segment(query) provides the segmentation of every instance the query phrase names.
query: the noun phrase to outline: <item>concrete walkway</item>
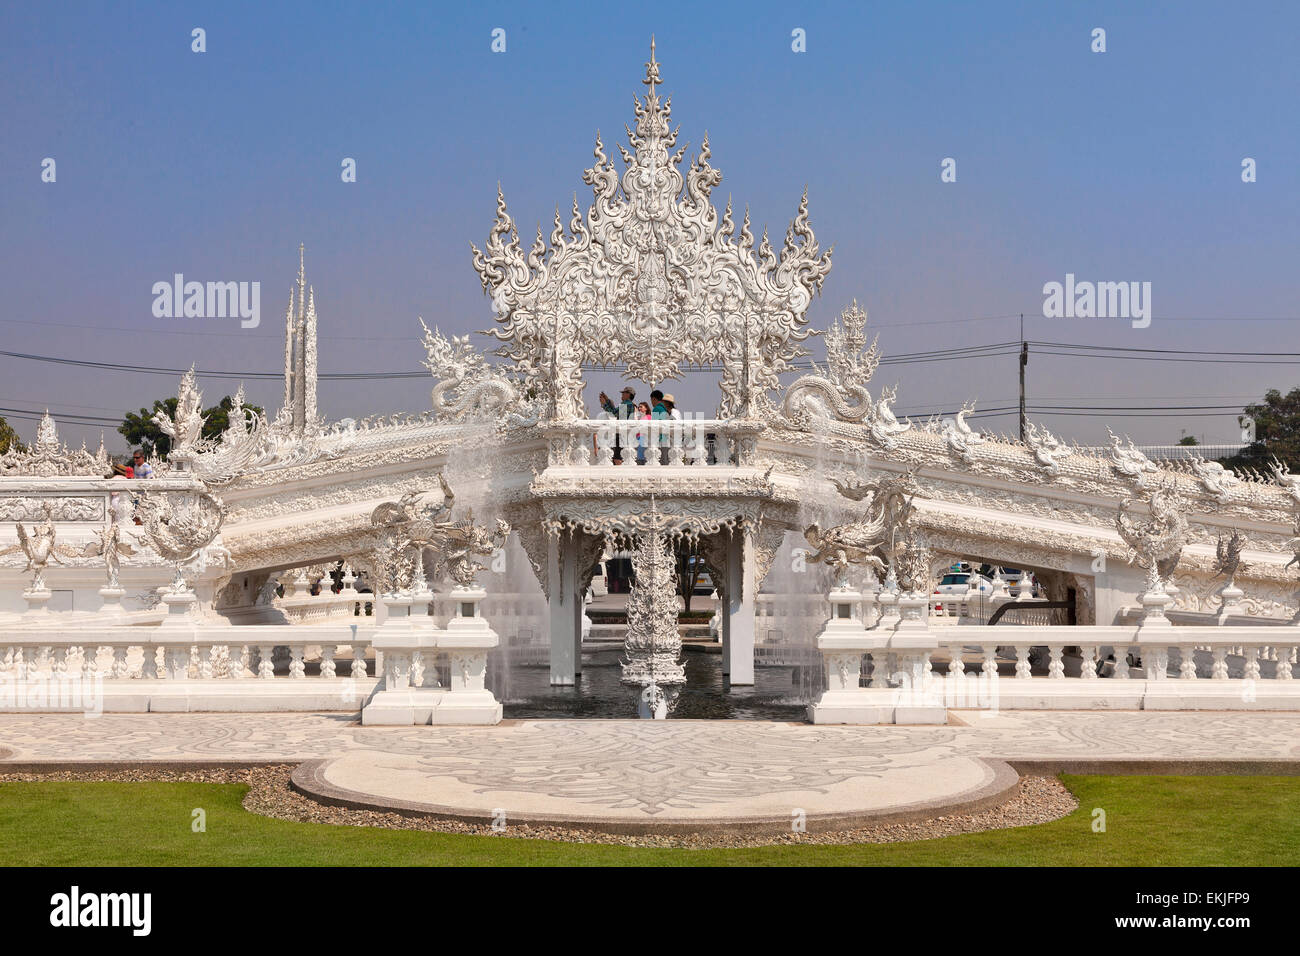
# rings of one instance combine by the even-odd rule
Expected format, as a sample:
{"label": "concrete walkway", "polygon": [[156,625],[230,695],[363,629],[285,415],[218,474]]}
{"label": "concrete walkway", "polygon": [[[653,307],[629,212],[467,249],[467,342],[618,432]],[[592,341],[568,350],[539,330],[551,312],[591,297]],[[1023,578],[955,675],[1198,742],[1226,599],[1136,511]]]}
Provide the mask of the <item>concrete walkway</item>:
{"label": "concrete walkway", "polygon": [[325,802],[483,821],[495,818],[619,832],[690,832],[738,828],[789,829],[792,818],[802,813],[811,830],[871,822],[915,819],[994,806],[1014,795],[1019,771],[1184,772],[1300,772],[1300,715],[1263,713],[1022,712],[957,712],[947,727],[827,727],[753,721],[508,721],[496,727],[362,728],[351,716],[323,714],[189,714],[0,716],[0,768],[39,765],[253,762],[301,762],[293,780],[298,788]]}

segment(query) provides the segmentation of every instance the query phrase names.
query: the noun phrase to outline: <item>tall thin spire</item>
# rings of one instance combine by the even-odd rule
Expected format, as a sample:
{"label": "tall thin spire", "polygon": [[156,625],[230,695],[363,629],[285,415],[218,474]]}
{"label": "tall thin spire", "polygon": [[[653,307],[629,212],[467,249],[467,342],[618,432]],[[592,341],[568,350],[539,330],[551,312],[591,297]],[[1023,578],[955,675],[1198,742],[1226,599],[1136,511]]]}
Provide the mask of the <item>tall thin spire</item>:
{"label": "tall thin spire", "polygon": [[314,301],[314,288],[308,287],[308,302],[303,325],[303,353],[304,359],[302,372],[303,392],[303,418],[305,426],[311,426],[317,419],[317,318]]}
{"label": "tall thin spire", "polygon": [[656,84],[660,82],[659,69],[655,54],[655,39],[652,33],[651,48],[651,58],[646,64],[646,78],[642,81],[648,85],[650,97],[654,97]]}
{"label": "tall thin spire", "polygon": [[317,420],[317,319],[314,301],[314,289],[307,284],[305,272],[305,244],[300,243],[300,264],[296,291],[291,287],[286,319],[284,413],[296,433],[301,434]]}
{"label": "tall thin spire", "polygon": [[293,386],[294,374],[294,349],[293,344],[295,340],[294,329],[294,290],[292,286],[290,293],[286,314],[285,347],[284,380],[284,394],[282,408],[291,410],[294,400]]}

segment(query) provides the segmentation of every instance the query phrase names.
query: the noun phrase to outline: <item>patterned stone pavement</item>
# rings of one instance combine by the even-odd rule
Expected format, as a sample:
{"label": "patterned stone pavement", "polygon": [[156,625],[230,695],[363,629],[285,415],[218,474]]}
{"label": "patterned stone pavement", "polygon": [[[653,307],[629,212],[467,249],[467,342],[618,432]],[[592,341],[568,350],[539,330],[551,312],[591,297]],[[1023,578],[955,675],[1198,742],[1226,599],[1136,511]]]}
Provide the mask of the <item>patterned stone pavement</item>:
{"label": "patterned stone pavement", "polygon": [[1267,713],[1003,712],[997,715],[958,713],[947,727],[831,727],[752,721],[510,721],[496,727],[362,728],[351,716],[326,714],[280,714],[0,715],[0,763],[60,762],[261,761],[310,762],[302,779],[320,796],[361,804],[403,807],[482,818],[503,810],[517,819],[602,821],[636,824],[789,819],[793,809],[824,817],[861,817],[994,802],[1016,779],[1003,760],[1088,761],[1300,761],[1300,715]]}

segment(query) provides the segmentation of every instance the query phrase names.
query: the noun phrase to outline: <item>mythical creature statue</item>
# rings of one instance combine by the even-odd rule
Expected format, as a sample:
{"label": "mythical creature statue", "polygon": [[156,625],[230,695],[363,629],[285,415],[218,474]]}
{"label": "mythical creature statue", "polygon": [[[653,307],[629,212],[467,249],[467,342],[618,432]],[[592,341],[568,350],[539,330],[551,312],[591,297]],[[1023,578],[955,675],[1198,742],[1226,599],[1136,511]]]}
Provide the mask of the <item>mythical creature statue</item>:
{"label": "mythical creature statue", "polygon": [[156,412],[151,421],[172,440],[168,456],[169,462],[176,463],[187,461],[210,446],[210,442],[202,438],[204,419],[202,412],[202,397],[196,383],[195,367],[191,367],[183,376],[179,387],[175,412],[170,415],[163,411]]}
{"label": "mythical creature statue", "polygon": [[1147,590],[1153,594],[1163,591],[1162,564],[1168,567],[1170,561],[1176,562],[1186,542],[1188,523],[1178,499],[1171,491],[1156,488],[1148,498],[1149,517],[1143,522],[1136,521],[1129,516],[1129,510],[1134,500],[1130,498],[1121,502],[1116,519],[1117,531],[1130,548],[1135,562],[1148,571]]}
{"label": "mythical creature statue", "polygon": [[894,564],[897,582],[901,591],[913,594],[925,594],[929,592],[931,582],[930,569],[932,558],[930,550],[912,535],[898,547]]}
{"label": "mythical creature statue", "polygon": [[436,543],[440,550],[449,576],[461,587],[473,586],[478,571],[485,570],[486,566],[476,561],[475,556],[489,556],[504,545],[511,529],[509,524],[501,519],[497,519],[492,531],[474,523],[472,508],[459,522],[442,524],[438,528]]}
{"label": "mythical creature statue", "polygon": [[206,442],[191,461],[190,470],[207,485],[225,484],[239,475],[274,462],[277,458],[277,444],[265,414],[245,406],[245,389],[241,383],[234,397],[228,415],[228,425],[216,441]]}
{"label": "mythical creature statue", "polygon": [[462,422],[478,419],[486,420],[503,416],[518,399],[516,388],[505,376],[487,363],[483,355],[470,344],[469,336],[444,337],[437,328],[431,331],[420,318],[424,334],[423,343],[427,356],[423,363],[438,380],[431,393],[433,411],[439,419],[452,422]]}
{"label": "mythical creature statue", "polygon": [[1199,481],[1204,489],[1211,494],[1222,504],[1230,499],[1233,487],[1242,483],[1233,471],[1225,468],[1220,463],[1199,458],[1191,458],[1186,466]]}
{"label": "mythical creature statue", "polygon": [[1129,439],[1127,448],[1123,447],[1119,438],[1108,429],[1108,433],[1112,444],[1108,452],[1108,456],[1115,471],[1123,476],[1134,480],[1138,487],[1144,487],[1147,474],[1158,471],[1158,467]]}
{"label": "mythical creature statue", "polygon": [[1025,438],[1026,444],[1038,463],[1048,475],[1057,476],[1061,470],[1061,462],[1071,454],[1072,450],[1049,431],[1046,427],[1041,428],[1031,421],[1027,426]]}
{"label": "mythical creature statue", "polygon": [[137,540],[148,543],[165,559],[174,563],[176,571],[171,587],[174,594],[187,591],[185,571],[218,536],[226,514],[225,506],[220,499],[209,493],[158,493],[142,492],[136,514],[142,521],[144,532],[136,535]]}
{"label": "mythical creature statue", "polygon": [[1279,483],[1283,485],[1287,492],[1296,502],[1300,504],[1300,475],[1291,475],[1286,465],[1275,457],[1270,464],[1270,469]]}
{"label": "mythical creature statue", "polygon": [[814,563],[822,562],[836,571],[837,586],[846,586],[848,568],[855,564],[866,564],[883,577],[894,560],[900,538],[907,535],[913,502],[908,495],[913,476],[907,475],[849,486],[832,479],[838,491],[851,500],[868,502],[866,512],[854,521],[825,529],[815,522],[805,530],[805,538],[813,550],[808,559]]}
{"label": "mythical creature statue", "polygon": [[1293,529],[1293,537],[1287,542],[1287,548],[1291,550],[1294,556],[1283,568],[1289,568],[1293,565],[1300,565],[1300,515],[1297,515]]}
{"label": "mythical creature statue", "polygon": [[881,395],[874,407],[873,420],[869,427],[872,438],[886,450],[892,450],[897,444],[897,437],[913,427],[909,418],[899,423],[891,407],[897,396],[897,386],[882,388]]}
{"label": "mythical creature statue", "polygon": [[913,512],[913,502],[915,471],[893,477],[883,478],[873,482],[865,482],[850,486],[832,478],[833,483],[841,495],[855,501],[868,500],[869,513],[878,514],[884,522],[886,534],[880,546],[881,552],[886,559],[892,560],[899,543],[911,535],[910,519]]}
{"label": "mythical creature statue", "polygon": [[975,411],[975,402],[962,407],[952,418],[944,421],[943,434],[949,448],[967,463],[974,462],[974,447],[987,441],[978,433],[974,431],[965,421],[966,417]]}
{"label": "mythical creature statue", "polygon": [[812,549],[808,559],[811,563],[824,563],[835,571],[838,587],[847,586],[847,575],[849,567],[856,564],[866,564],[883,577],[887,565],[875,553],[882,543],[885,526],[882,518],[875,521],[860,520],[849,524],[835,526],[824,530],[815,522],[805,529],[805,538]]}
{"label": "mythical creature statue", "polygon": [[395,591],[424,584],[423,549],[438,540],[448,522],[455,498],[444,474],[439,473],[440,493],[435,497],[429,492],[409,492],[396,502],[385,502],[375,508],[371,516],[371,524],[380,531],[379,550],[375,560],[376,573],[386,591]]}
{"label": "mythical creature statue", "polygon": [[44,572],[49,562],[64,563],[59,557],[60,549],[56,545],[56,530],[49,503],[44,506],[45,520],[35,525],[30,535],[21,523],[15,524],[19,544],[18,548],[26,556],[27,564],[23,570],[34,572],[31,591],[45,591]]}
{"label": "mythical creature statue", "polygon": [[1222,576],[1226,578],[1225,589],[1235,587],[1235,578],[1245,567],[1239,558],[1244,543],[1244,539],[1240,532],[1234,529],[1233,533],[1227,541],[1220,535],[1216,546],[1215,569],[1214,578]]}
{"label": "mythical creature statue", "polygon": [[[865,327],[868,314],[854,301],[851,307],[843,311],[825,335],[828,361],[826,369],[815,366],[814,374],[801,377],[787,389],[782,408],[785,414],[796,419],[807,412],[809,408],[819,406],[839,421],[860,422],[871,418],[875,407],[866,386],[879,365],[880,353],[876,340],[866,348]],[[809,399],[815,396],[818,400],[815,406],[809,406]]]}
{"label": "mythical creature statue", "polygon": [[97,538],[85,545],[79,555],[86,557],[103,556],[107,578],[107,587],[113,589],[120,587],[119,577],[121,555],[132,555],[136,552],[133,547],[122,540],[121,527],[115,519],[97,531]]}

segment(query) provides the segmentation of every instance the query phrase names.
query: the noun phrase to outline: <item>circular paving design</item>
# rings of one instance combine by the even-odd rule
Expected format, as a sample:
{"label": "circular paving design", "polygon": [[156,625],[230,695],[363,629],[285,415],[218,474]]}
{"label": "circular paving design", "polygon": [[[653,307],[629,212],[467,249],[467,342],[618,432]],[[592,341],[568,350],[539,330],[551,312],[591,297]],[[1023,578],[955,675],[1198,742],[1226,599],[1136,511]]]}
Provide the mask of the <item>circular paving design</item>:
{"label": "circular paving design", "polygon": [[972,811],[1000,804],[1014,796],[1018,777],[1006,763],[953,752],[943,743],[923,748],[901,738],[866,739],[851,729],[772,723],[600,721],[523,721],[508,727],[459,729],[427,738],[418,750],[359,750],[304,764],[294,775],[294,787],[319,800],[337,805],[388,810],[482,822],[544,824],[617,833],[685,833],[740,829],[750,833],[789,832],[797,820],[811,832],[871,823],[923,819],[946,813]]}

